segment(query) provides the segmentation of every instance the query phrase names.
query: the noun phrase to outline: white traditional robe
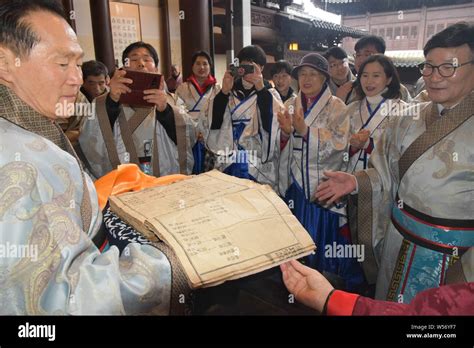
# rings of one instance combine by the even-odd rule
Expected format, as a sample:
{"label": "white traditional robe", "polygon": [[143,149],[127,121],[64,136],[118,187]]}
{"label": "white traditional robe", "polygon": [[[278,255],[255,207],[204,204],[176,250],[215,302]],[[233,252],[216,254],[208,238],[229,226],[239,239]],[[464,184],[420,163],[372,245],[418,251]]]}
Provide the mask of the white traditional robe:
{"label": "white traditional robe", "polygon": [[[444,116],[439,115],[437,104],[427,103],[414,105],[414,117],[397,117],[391,120],[370,158],[369,169],[357,172],[358,194],[350,198],[357,200],[357,239],[366,245],[366,256],[363,266],[369,282],[376,283],[376,298],[408,303],[420,290],[441,285],[451,278],[450,271],[462,264],[455,261],[465,250],[474,247],[474,144],[473,140],[474,120],[474,91]],[[399,170],[408,163],[404,152],[421,147],[422,154],[416,157],[401,179]],[[464,269],[464,275],[456,278],[468,280],[467,274],[472,274],[472,263],[469,269]],[[421,115],[415,115],[417,108],[421,108]],[[395,225],[394,221],[400,226],[404,236]],[[435,249],[449,250],[442,252],[434,252]],[[415,214],[425,219],[414,218]]]}
{"label": "white traditional robe", "polygon": [[[329,87],[324,86],[319,96],[307,110],[305,114],[305,123],[309,128],[306,137],[302,137],[293,131],[280,154],[279,167],[279,190],[293,213],[307,230],[317,246],[316,254],[307,258],[308,266],[315,268],[337,283],[339,287],[352,291],[357,291],[364,283],[364,277],[362,271],[355,255],[347,255],[339,257],[333,257],[331,251],[349,246],[352,242],[346,224],[346,207],[327,206],[314,201],[314,194],[320,184],[324,179],[324,171],[332,171],[345,170],[348,158],[346,151],[350,125],[350,119],[346,112],[346,106],[343,101],[331,94]],[[285,105],[287,109],[292,109],[296,113],[303,108],[301,91],[297,97],[287,101]]]}
{"label": "white traditional robe", "polygon": [[[155,143],[156,138],[159,167],[159,174],[152,169],[153,175],[160,176],[179,173],[186,174],[191,174],[194,162],[192,148],[196,141],[196,134],[198,126],[189,116],[184,105],[177,104],[172,95],[168,94],[168,103],[172,108],[175,120],[178,145],[173,142],[160,122],[156,120],[156,107],[148,108],[134,108],[124,105],[120,106],[122,112],[113,125],[112,134],[104,135],[110,125],[105,107],[106,94],[94,99],[96,115],[85,122],[79,141],[82,150],[87,160],[91,172],[97,178],[103,176],[122,163],[138,162],[138,158],[147,157],[154,159]],[[127,148],[124,137],[122,136],[123,126],[139,114],[145,117],[135,131],[131,130],[133,143],[129,145],[136,154],[137,159]],[[123,122],[122,116],[128,122]],[[113,137],[113,143],[109,140]]]}
{"label": "white traditional robe", "polygon": [[192,119],[197,121],[199,117],[203,117],[203,121],[205,121],[208,125],[208,113],[209,103],[220,90],[221,88],[218,83],[214,85],[206,91],[204,95],[201,96],[191,82],[187,81],[179,85],[175,93],[175,97],[178,103],[182,102],[185,105],[189,115]]}
{"label": "white traditional robe", "polygon": [[[300,186],[305,188],[305,195],[308,200],[314,200],[314,193],[324,177],[323,172],[330,171],[345,170],[348,160],[346,150],[350,126],[350,118],[346,112],[347,106],[338,98],[332,95],[329,88],[327,88],[314,106],[308,110],[305,121],[309,128],[308,138],[305,142],[302,137],[294,132],[281,152],[279,158],[279,189],[280,195],[284,196],[287,190],[295,179]],[[286,109],[292,108],[295,113],[302,108],[301,91],[297,97],[288,100],[285,104]],[[344,211],[332,206],[331,210],[340,213]]]}
{"label": "white traditional robe", "polygon": [[[366,143],[364,149],[361,149],[354,153],[357,149],[351,147],[351,154],[348,168],[348,172],[352,173],[356,171],[366,169],[368,160],[375,144],[380,138],[388,124],[391,117],[403,117],[403,112],[407,110],[408,104],[398,99],[385,99],[380,95],[372,97],[367,97],[359,101],[356,101],[350,104],[347,111],[351,121],[350,135],[356,134],[362,129],[370,130],[370,135],[369,139]],[[368,103],[371,106],[369,111]]]}
{"label": "white traditional robe", "polygon": [[195,123],[198,131],[198,141],[193,147],[194,165],[193,174],[199,174],[205,171],[213,169],[213,157],[211,153],[206,150],[206,140],[208,135],[209,125],[211,117],[208,112],[210,102],[221,89],[217,83],[208,88],[206,92],[202,95],[198,91],[191,81],[187,81],[177,87],[175,96],[177,103],[183,103],[186,107],[191,120]]}
{"label": "white traditional robe", "polygon": [[[270,107],[271,119],[270,132],[266,131],[263,127],[259,108],[257,104],[257,94],[254,90],[247,98],[240,100],[232,91],[225,111],[222,124],[220,129],[210,129],[207,141],[207,146],[213,153],[217,154],[216,169],[224,171],[232,165],[248,165],[248,172],[257,182],[270,185],[275,189],[277,181],[277,173],[276,150],[279,146],[277,113],[284,108],[278,93],[274,88],[268,88],[269,93],[273,96]],[[213,100],[210,101],[208,115],[212,124]],[[235,133],[238,127],[242,127],[242,131]],[[238,136],[234,140],[234,135]]]}

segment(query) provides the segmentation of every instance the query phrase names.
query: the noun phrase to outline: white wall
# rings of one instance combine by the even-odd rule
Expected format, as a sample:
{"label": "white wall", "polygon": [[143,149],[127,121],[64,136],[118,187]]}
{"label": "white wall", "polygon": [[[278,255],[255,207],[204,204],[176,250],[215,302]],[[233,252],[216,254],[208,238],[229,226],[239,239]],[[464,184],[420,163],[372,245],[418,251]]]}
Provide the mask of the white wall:
{"label": "white wall", "polygon": [[[135,3],[140,5],[140,15],[142,36],[142,40],[149,43],[155,47],[160,57],[163,57],[163,52],[161,52],[159,39],[161,35],[159,22],[160,20],[160,11],[157,0],[135,0],[133,1],[122,1]],[[85,53],[84,61],[88,60],[95,59],[95,54],[92,31],[92,25],[89,1],[85,0],[74,0],[74,8],[76,15],[76,29],[79,42]],[[180,41],[179,20],[178,23],[178,29],[174,28],[176,26],[177,16],[172,19],[170,15],[170,25],[173,25],[172,38],[179,43],[173,46],[178,46],[180,51],[175,54],[178,63],[181,64],[181,52]],[[172,3],[177,8],[180,0],[170,0],[170,8]],[[162,62],[164,61],[160,58],[160,70],[163,70]]]}
{"label": "white wall", "polygon": [[160,58],[160,70],[162,70],[162,58],[163,54],[161,51],[159,43],[160,33],[161,35],[159,22],[160,16],[160,10],[158,6],[158,1],[152,0],[140,0],[138,1],[131,1],[131,2],[139,4],[140,10],[140,14],[142,37],[142,41],[146,42],[152,45],[157,51]]}
{"label": "white wall", "polygon": [[224,54],[216,54],[214,58],[215,60],[214,65],[215,63],[215,77],[220,85],[222,85],[222,81],[224,74],[227,69],[226,59],[226,55]]}
{"label": "white wall", "polygon": [[171,59],[171,64],[178,64],[182,68],[182,62],[181,39],[180,27],[179,12],[179,0],[168,0],[169,21],[170,29],[170,37]]}
{"label": "white wall", "polygon": [[80,44],[85,53],[84,61],[92,60],[95,59],[95,53],[93,41],[92,30],[92,26],[90,10],[89,1],[83,0],[74,0],[73,4],[76,16],[75,20],[76,22],[76,26],[77,36]]}

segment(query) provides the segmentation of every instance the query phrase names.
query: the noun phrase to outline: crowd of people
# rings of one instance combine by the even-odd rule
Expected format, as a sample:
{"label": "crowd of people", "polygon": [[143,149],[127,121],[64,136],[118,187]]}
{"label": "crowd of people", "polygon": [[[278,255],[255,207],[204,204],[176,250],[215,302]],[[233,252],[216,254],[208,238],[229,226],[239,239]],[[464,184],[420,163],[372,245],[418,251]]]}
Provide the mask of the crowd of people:
{"label": "crowd of people", "polygon": [[[272,82],[262,77],[267,61],[266,53],[257,45],[246,46],[236,55],[242,75],[229,68],[219,82],[211,74],[212,58],[205,50],[193,54],[190,77],[183,76],[176,65],[170,78],[143,92],[147,107],[123,104],[120,98],[131,92],[128,71],[158,73],[159,59],[156,49],[146,42],[134,42],[122,54],[122,67],[110,73],[101,61],[82,62],[83,51],[55,1],[32,1],[0,2],[1,33],[0,38],[0,140],[0,240],[23,245],[40,244],[39,261],[9,258],[4,265],[6,286],[0,290],[1,314],[106,314],[169,313],[172,266],[165,252],[146,244],[130,243],[125,254],[112,246],[100,249],[95,240],[103,222],[93,182],[123,164],[135,163],[143,173],[157,177],[173,174],[199,174],[213,169],[273,187],[318,245],[314,255],[281,266],[284,284],[302,303],[329,314],[425,314],[409,306],[424,296],[453,296],[428,314],[472,314],[474,299],[473,275],[474,263],[474,147],[472,135],[474,128],[474,25],[459,22],[434,35],[423,48],[426,61],[419,66],[425,85],[419,96],[410,96],[390,58],[384,55],[386,42],[379,36],[363,36],[355,46],[355,75],[351,70],[346,52],[338,46],[321,53],[309,53],[294,67],[287,61],[277,61],[271,68]],[[328,247],[357,245],[366,250],[362,259],[349,255],[327,257]],[[58,114],[58,103],[89,103],[92,115]],[[388,301],[380,303],[362,296]]]}

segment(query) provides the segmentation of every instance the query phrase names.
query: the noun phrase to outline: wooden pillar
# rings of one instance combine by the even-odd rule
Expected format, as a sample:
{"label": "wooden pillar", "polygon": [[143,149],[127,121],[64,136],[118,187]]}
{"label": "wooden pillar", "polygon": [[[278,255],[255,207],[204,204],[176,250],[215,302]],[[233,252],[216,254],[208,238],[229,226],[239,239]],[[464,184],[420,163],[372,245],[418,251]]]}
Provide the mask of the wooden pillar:
{"label": "wooden pillar", "polygon": [[110,74],[113,74],[115,67],[115,63],[112,32],[110,20],[110,9],[108,0],[90,0],[90,5],[92,24],[94,44],[96,60],[100,61],[106,65]]}
{"label": "wooden pillar", "polygon": [[234,38],[233,5],[233,0],[227,0],[225,10],[225,29],[226,51],[226,58],[227,68],[231,64],[233,64],[234,56],[235,55],[234,50]]}
{"label": "wooden pillar", "polygon": [[251,6],[250,1],[246,0],[233,0],[234,26],[234,49],[236,55],[244,47],[251,45]]}
{"label": "wooden pillar", "polygon": [[191,60],[193,53],[199,50],[204,50],[210,53],[210,31],[209,24],[210,20],[209,15],[209,0],[180,0],[180,18],[181,40],[182,62],[182,68],[183,78],[188,77],[192,71]]}
{"label": "wooden pillar", "polygon": [[[213,0],[208,0],[209,16],[209,37],[210,49],[209,53],[214,62],[215,60],[215,51],[214,36],[213,27],[214,29]],[[211,75],[215,76],[215,64],[213,64],[211,68]]]}
{"label": "wooden pillar", "polygon": [[159,57],[163,68],[160,72],[164,77],[165,81],[171,74],[171,52],[170,37],[169,14],[168,0],[159,0],[160,16],[160,29],[161,35],[160,40],[161,52],[163,52],[163,55]]}

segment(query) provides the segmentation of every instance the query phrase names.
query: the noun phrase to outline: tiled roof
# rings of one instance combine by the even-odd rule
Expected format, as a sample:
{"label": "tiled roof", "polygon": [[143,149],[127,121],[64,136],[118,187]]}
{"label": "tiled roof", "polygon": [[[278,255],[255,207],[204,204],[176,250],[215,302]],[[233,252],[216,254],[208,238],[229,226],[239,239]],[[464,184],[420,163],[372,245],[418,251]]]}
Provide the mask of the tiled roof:
{"label": "tiled roof", "polygon": [[395,50],[393,51],[385,51],[385,55],[391,58],[394,63],[395,67],[417,67],[421,63],[425,61],[424,55],[422,50]]}
{"label": "tiled roof", "polygon": [[316,28],[324,29],[328,30],[337,31],[349,36],[356,38],[358,38],[364,36],[368,34],[368,32],[346,26],[324,21],[322,20],[311,20],[311,21]]}
{"label": "tiled roof", "polygon": [[355,38],[359,38],[368,35],[368,32],[353,28],[343,25],[341,25],[315,18],[311,19],[307,17],[304,17],[293,14],[289,14],[280,12],[276,14],[282,17],[289,22],[294,21],[311,26],[312,28],[320,30],[321,29],[330,31],[336,34],[342,34],[342,36],[349,36]]}

